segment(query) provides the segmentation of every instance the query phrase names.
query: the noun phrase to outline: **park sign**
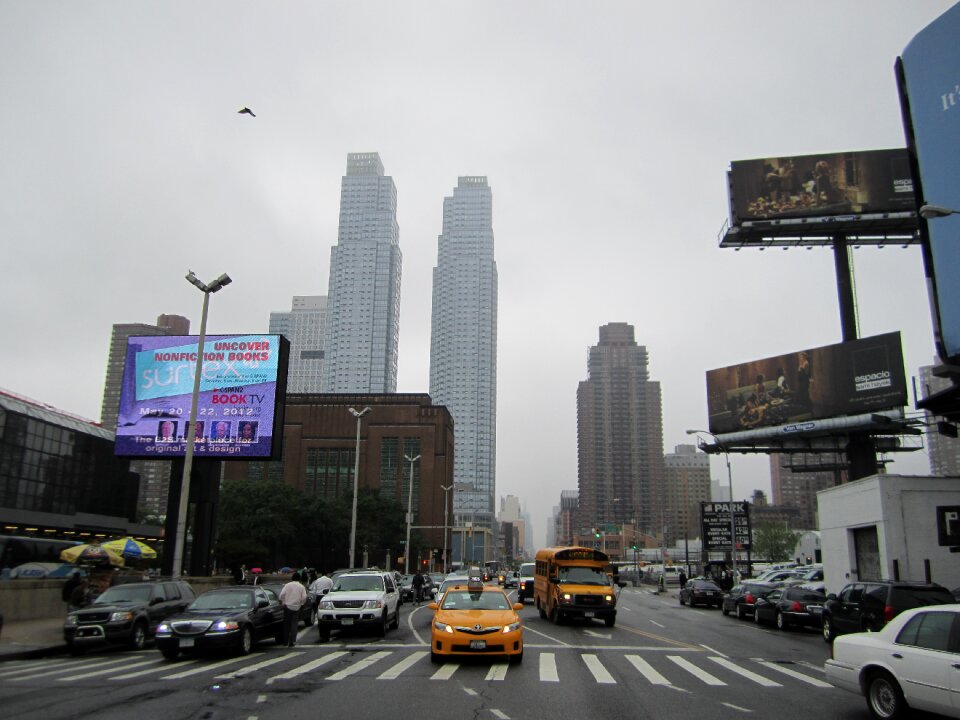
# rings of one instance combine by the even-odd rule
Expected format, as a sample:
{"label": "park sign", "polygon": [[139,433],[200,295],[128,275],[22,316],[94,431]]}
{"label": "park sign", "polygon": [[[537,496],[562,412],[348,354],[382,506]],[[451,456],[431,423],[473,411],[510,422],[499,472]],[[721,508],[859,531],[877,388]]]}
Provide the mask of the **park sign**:
{"label": "park sign", "polygon": [[[282,441],[289,342],[280,334],[206,335],[203,351],[195,427],[193,431],[195,456],[221,459],[280,458]],[[117,420],[115,455],[122,457],[158,458],[184,456],[190,431],[189,422],[197,362],[198,340],[197,336],[131,336],[128,340]]]}
{"label": "park sign", "polygon": [[[729,550],[731,546],[731,502],[700,502],[701,530],[704,549],[709,551],[716,550]],[[751,550],[751,530],[749,514],[749,503],[735,500],[732,504],[736,533],[736,550]]]}

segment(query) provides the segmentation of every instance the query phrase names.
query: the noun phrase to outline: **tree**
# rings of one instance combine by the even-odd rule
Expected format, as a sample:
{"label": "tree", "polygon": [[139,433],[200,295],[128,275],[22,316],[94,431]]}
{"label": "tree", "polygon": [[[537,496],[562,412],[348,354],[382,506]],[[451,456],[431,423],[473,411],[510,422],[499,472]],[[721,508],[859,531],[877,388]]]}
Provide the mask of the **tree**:
{"label": "tree", "polygon": [[753,551],[758,557],[767,559],[773,562],[785,561],[791,558],[800,538],[800,533],[791,530],[784,525],[773,523],[763,523],[753,527]]}

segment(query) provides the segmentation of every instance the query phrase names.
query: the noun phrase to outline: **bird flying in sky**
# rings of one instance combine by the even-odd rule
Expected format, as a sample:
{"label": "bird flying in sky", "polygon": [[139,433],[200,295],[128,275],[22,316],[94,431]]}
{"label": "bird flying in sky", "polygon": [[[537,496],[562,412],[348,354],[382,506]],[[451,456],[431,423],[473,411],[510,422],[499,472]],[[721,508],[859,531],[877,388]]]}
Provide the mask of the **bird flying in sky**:
{"label": "bird flying in sky", "polygon": [[248,114],[253,117],[256,117],[252,110],[251,110],[247,107],[242,107],[242,108],[238,110],[238,114]]}

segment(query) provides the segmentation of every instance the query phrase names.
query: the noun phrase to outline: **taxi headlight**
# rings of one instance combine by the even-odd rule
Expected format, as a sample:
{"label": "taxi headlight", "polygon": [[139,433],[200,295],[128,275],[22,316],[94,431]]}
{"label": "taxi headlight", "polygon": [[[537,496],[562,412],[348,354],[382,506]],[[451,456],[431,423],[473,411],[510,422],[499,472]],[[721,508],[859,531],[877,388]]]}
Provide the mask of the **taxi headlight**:
{"label": "taxi headlight", "polygon": [[172,634],[172,628],[170,624],[166,622],[162,622],[164,623],[159,624],[156,630],[156,636],[163,636]]}
{"label": "taxi headlight", "polygon": [[378,599],[374,600],[365,600],[363,607],[365,609],[377,609],[383,607],[383,602]]}
{"label": "taxi headlight", "polygon": [[505,634],[517,631],[521,628],[521,623],[518,619],[516,622],[503,626],[502,633]]}
{"label": "taxi headlight", "polygon": [[235,631],[239,629],[239,624],[235,621],[220,620],[212,625],[210,631],[212,633],[222,633]]}
{"label": "taxi headlight", "polygon": [[78,616],[75,614],[68,614],[65,621],[65,626],[70,627],[75,627],[78,623]]}
{"label": "taxi headlight", "polygon": [[435,621],[434,626],[438,631],[445,632],[450,634],[454,634],[454,630],[453,626],[443,623],[439,621]]}
{"label": "taxi headlight", "polygon": [[123,611],[121,612],[115,612],[111,613],[109,620],[111,622],[130,622],[133,618],[133,613],[129,611]]}

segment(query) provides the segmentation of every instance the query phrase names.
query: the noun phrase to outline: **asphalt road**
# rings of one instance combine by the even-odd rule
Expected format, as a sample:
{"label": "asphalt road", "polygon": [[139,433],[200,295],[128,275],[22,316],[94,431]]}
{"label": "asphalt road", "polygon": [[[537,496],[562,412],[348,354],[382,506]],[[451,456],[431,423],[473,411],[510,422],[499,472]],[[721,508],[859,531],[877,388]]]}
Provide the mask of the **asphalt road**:
{"label": "asphalt road", "polygon": [[782,632],[721,615],[720,610],[680,606],[675,591],[663,596],[627,587],[621,594],[616,627],[608,628],[600,621],[556,626],[540,618],[530,602],[521,614],[524,622],[524,663],[511,666],[486,657],[434,666],[429,659],[429,626],[432,613],[426,606],[403,605],[401,627],[382,639],[369,635],[334,636],[330,643],[316,644],[316,628],[302,628],[298,647],[291,649],[264,642],[249,657],[214,656],[168,662],[153,647],[143,652],[108,650],[87,655],[0,664],[0,703],[5,717],[53,720],[94,717],[101,720],[257,719],[296,720],[335,715],[353,720],[477,718],[495,720],[566,718],[593,720],[616,718],[723,719],[774,715],[780,720],[822,718],[858,720],[868,717],[863,699],[825,684],[821,667],[830,650],[815,630]]}

